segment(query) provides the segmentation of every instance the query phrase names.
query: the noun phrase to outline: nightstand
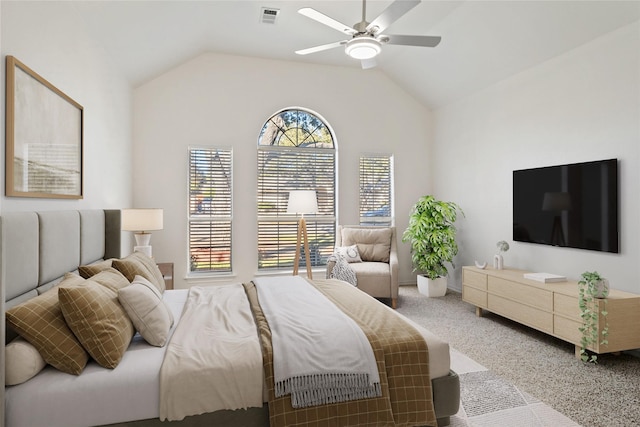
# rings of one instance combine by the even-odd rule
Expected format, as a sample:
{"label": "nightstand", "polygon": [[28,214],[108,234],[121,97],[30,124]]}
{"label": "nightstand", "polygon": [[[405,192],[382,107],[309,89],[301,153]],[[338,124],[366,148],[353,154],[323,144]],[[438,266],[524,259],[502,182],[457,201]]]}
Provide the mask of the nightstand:
{"label": "nightstand", "polygon": [[165,285],[166,289],[174,289],[174,282],[173,278],[174,274],[174,263],[156,263],[165,281]]}

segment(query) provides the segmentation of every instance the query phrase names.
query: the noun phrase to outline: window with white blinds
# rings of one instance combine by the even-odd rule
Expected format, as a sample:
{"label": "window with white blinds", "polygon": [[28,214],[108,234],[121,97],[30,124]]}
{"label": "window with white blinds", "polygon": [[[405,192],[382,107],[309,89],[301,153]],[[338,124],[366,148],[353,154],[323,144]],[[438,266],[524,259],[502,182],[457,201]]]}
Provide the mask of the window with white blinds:
{"label": "window with white blinds", "polygon": [[360,190],[359,195],[360,209],[360,225],[367,225],[391,226],[393,222],[393,156],[386,154],[367,154],[360,157],[359,166],[359,178]]}
{"label": "window with white blinds", "polygon": [[[305,215],[309,242],[310,259],[313,266],[323,266],[333,251],[335,239],[335,194],[336,180],[335,153],[333,137],[327,125],[311,112],[299,109],[283,110],[269,119],[262,128],[258,143],[258,173],[257,192],[258,214],[258,268],[262,270],[275,269],[289,269],[293,267],[297,237],[297,217],[293,214],[287,214],[287,203],[290,190],[316,190],[318,205],[318,213]],[[305,263],[304,247],[301,247],[301,266]]]}
{"label": "window with white blinds", "polygon": [[192,147],[189,151],[189,243],[190,269],[191,273],[231,272],[232,199],[232,149]]}

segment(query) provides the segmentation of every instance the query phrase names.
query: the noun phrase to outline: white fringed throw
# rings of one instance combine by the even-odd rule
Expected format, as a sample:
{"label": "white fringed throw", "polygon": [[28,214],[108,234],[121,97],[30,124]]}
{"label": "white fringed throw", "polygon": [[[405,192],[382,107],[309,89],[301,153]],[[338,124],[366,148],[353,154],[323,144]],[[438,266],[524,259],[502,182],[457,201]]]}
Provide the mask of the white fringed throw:
{"label": "white fringed throw", "polygon": [[360,327],[306,280],[298,276],[254,278],[260,304],[272,333],[274,377],[276,398],[291,393],[292,407],[297,408],[381,396],[380,381],[375,358],[370,344]]}
{"label": "white fringed throw", "polygon": [[334,278],[340,280],[345,281],[357,287],[357,277],[355,272],[348,262],[345,257],[339,254],[338,255],[334,254],[329,257],[328,260],[329,262],[334,261],[335,263],[330,273],[329,278]]}

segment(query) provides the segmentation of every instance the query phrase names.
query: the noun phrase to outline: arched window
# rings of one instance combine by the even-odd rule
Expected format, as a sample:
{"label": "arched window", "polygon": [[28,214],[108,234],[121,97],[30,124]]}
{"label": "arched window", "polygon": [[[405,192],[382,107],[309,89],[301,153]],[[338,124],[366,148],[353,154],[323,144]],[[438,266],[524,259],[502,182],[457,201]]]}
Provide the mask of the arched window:
{"label": "arched window", "polygon": [[[295,214],[287,214],[288,193],[293,190],[316,190],[318,205],[318,213],[305,215],[308,233],[310,258],[313,266],[324,266],[328,257],[332,253],[335,240],[336,217],[335,213],[336,187],[336,157],[335,140],[331,130],[325,121],[312,112],[299,108],[291,108],[280,111],[267,120],[261,130],[258,140],[258,181],[257,185],[258,223],[258,268],[263,270],[268,269],[285,269],[292,268],[296,250],[297,220]],[[301,266],[305,263],[304,247],[301,251]]]}

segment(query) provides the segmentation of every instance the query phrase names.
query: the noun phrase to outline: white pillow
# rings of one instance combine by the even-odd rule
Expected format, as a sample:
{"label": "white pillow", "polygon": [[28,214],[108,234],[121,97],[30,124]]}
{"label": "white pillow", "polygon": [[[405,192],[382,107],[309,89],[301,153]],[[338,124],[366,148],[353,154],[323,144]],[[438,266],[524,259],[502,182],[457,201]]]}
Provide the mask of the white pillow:
{"label": "white pillow", "polygon": [[335,247],[335,253],[337,256],[341,256],[349,263],[362,262],[358,249],[357,245],[353,244],[355,245],[349,246]]}
{"label": "white pillow", "polygon": [[36,348],[21,337],[18,337],[5,346],[5,385],[15,385],[23,383],[30,379],[40,372],[46,365],[46,363]]}
{"label": "white pillow", "polygon": [[161,347],[165,345],[174,319],[171,311],[163,300],[160,292],[156,286],[142,276],[136,275],[133,281],[129,286],[122,288],[118,291],[118,299],[130,318],[135,328],[145,340],[151,345]]}

